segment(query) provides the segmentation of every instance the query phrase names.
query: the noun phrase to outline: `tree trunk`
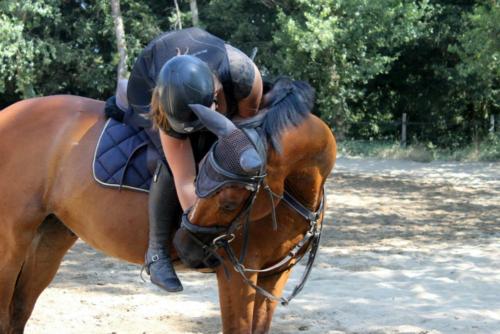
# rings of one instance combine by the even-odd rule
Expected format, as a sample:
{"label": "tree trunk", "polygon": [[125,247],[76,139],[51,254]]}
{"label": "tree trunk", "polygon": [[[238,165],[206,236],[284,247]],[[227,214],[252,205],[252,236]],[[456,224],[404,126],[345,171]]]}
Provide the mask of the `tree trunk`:
{"label": "tree trunk", "polygon": [[126,45],[124,28],[123,21],[120,8],[120,0],[111,0],[112,18],[113,16],[116,38],[117,49],[119,54],[119,62],[117,72],[118,81],[121,79],[125,79],[128,77],[127,60],[127,50]]}
{"label": "tree trunk", "polygon": [[197,0],[190,0],[190,7],[192,15],[192,23],[194,27],[198,27],[199,25],[199,20],[198,11]]}
{"label": "tree trunk", "polygon": [[182,23],[181,14],[177,0],[174,0],[175,7],[176,9],[177,18],[176,27],[174,28],[178,29],[182,29]]}

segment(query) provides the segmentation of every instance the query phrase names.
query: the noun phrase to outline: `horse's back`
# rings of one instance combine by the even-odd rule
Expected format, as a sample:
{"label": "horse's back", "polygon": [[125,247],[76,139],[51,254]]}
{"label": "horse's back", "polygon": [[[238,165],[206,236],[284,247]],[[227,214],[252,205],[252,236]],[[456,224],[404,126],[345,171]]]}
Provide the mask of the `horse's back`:
{"label": "horse's back", "polygon": [[104,106],[102,101],[92,99],[78,96],[68,95],[53,95],[55,96],[38,97],[19,101],[11,105],[0,111],[0,127],[8,126],[7,122],[13,121],[13,118],[18,118],[23,116],[30,117],[45,117],[54,116],[54,114],[63,114],[67,115],[77,112],[85,112],[85,113],[98,115]]}
{"label": "horse's back", "polygon": [[26,136],[30,134],[45,133],[50,136],[50,129],[62,129],[72,120],[79,117],[92,118],[96,120],[102,113],[104,106],[104,102],[82,97],[67,95],[57,95],[53,96],[34,98],[20,101],[0,111],[0,137],[4,137],[21,132]]}
{"label": "horse's back", "polygon": [[46,157],[70,142],[77,134],[94,125],[100,120],[104,120],[102,113],[104,106],[103,102],[87,98],[68,95],[53,96],[27,99],[16,103],[0,111],[0,155],[10,158],[9,161],[17,160],[42,155]]}

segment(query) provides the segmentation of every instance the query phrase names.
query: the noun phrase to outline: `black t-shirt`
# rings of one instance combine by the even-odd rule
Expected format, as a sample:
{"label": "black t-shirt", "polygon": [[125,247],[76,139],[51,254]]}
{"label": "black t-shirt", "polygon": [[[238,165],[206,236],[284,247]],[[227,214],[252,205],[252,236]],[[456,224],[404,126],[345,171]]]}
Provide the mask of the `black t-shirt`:
{"label": "black t-shirt", "polygon": [[[156,79],[163,65],[169,60],[179,54],[187,54],[198,57],[206,63],[222,84],[228,109],[226,114],[230,118],[237,114],[237,101],[250,95],[255,74],[252,60],[241,51],[227,44],[221,39],[199,28],[190,28],[163,33],[148,44],[138,57],[134,65],[128,82],[127,97],[133,113],[144,114],[149,112],[153,88],[156,86]],[[170,129],[165,132],[170,136],[181,139],[190,138],[196,161],[200,161],[215,140],[215,136],[207,131],[189,134],[182,134]]]}
{"label": "black t-shirt", "polygon": [[[134,64],[129,81],[127,91],[128,100],[134,112],[140,114],[148,113],[153,90],[156,84],[157,77],[163,65],[169,60],[179,54],[188,54],[199,58],[204,61],[219,79],[223,87],[228,108],[227,115],[231,117],[237,114],[237,102],[250,94],[255,75],[252,60],[241,51],[227,44],[221,39],[199,28],[189,28],[162,34],[149,43],[141,53]],[[184,138],[187,136],[173,131],[167,134],[177,138]]]}
{"label": "black t-shirt", "polygon": [[129,81],[127,91],[127,96],[130,104],[136,112],[144,112],[148,110],[151,99],[152,92],[156,84],[157,77],[163,65],[169,60],[179,54],[187,54],[198,57],[206,63],[209,67],[219,78],[222,84],[229,84],[231,80],[226,49],[224,41],[199,28],[190,28],[188,29],[169,32],[162,34],[149,43],[141,53],[134,64]]}

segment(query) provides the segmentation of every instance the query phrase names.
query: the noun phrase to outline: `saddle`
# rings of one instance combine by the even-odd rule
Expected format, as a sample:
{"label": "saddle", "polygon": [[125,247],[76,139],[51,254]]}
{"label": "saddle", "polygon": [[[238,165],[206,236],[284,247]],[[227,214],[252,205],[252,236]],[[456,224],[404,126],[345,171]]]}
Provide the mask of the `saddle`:
{"label": "saddle", "polygon": [[158,159],[164,159],[163,153],[156,143],[154,136],[158,136],[158,134],[146,128],[139,127],[132,124],[123,123],[113,118],[109,118],[104,127],[97,143],[95,150],[92,169],[95,180],[102,185],[121,189],[122,188],[145,192],[149,192],[151,182]]}

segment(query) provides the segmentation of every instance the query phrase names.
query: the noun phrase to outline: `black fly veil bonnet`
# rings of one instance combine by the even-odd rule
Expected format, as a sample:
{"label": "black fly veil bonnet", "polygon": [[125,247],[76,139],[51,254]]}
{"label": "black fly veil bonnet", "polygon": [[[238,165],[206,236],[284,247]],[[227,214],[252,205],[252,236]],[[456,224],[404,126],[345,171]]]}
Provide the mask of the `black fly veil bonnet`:
{"label": "black fly veil bonnet", "polygon": [[[255,187],[259,179],[263,178],[266,164],[266,147],[256,129],[238,129],[232,122],[224,122],[222,126],[220,124],[214,125],[217,128],[211,130],[218,135],[219,139],[212,147],[203,160],[200,165],[201,166],[196,179],[196,193],[198,197],[203,198],[209,197],[219,190],[223,187],[229,185],[241,185],[252,191],[256,190]],[[209,109],[199,105],[191,105],[191,107],[200,118],[204,118],[205,124],[208,118],[220,118],[221,115]]]}

